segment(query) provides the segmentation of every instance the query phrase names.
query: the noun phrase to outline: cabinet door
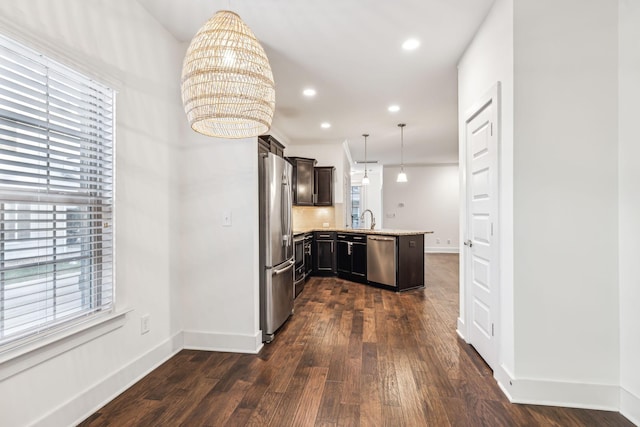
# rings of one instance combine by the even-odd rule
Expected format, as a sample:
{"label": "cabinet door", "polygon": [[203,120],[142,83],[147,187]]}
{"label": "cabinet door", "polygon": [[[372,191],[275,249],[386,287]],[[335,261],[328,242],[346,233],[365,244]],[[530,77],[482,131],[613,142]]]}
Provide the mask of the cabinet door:
{"label": "cabinet door", "polygon": [[314,171],[313,160],[301,159],[296,159],[294,165],[294,203],[297,205],[313,205],[314,193]]}
{"label": "cabinet door", "polygon": [[339,239],[336,241],[337,251],[336,255],[337,259],[337,269],[338,273],[351,273],[351,256],[349,248],[349,242],[345,240],[341,240]]}
{"label": "cabinet door", "polygon": [[314,169],[315,197],[315,206],[333,206],[333,167],[317,167]]}
{"label": "cabinet door", "polygon": [[334,240],[316,240],[316,273],[327,273],[331,274],[335,272],[334,261]]}
{"label": "cabinet door", "polygon": [[352,275],[366,280],[367,264],[367,248],[366,243],[356,242],[352,242],[352,247],[351,264],[352,272],[351,270]]}
{"label": "cabinet door", "polygon": [[266,151],[271,152],[276,155],[280,157],[284,157],[284,146],[271,135],[262,135],[258,137],[258,141],[259,145],[265,147]]}
{"label": "cabinet door", "polygon": [[313,271],[313,248],[312,239],[305,238],[304,247],[305,256],[304,254],[305,261],[305,275],[310,275]]}

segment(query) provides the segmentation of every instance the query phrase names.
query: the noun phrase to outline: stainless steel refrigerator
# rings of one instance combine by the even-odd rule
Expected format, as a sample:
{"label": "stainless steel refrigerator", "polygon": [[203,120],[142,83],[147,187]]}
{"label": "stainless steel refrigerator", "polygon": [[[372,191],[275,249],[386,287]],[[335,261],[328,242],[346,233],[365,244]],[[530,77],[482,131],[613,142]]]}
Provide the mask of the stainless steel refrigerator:
{"label": "stainless steel refrigerator", "polygon": [[260,223],[260,320],[263,337],[263,342],[272,342],[275,333],[293,312],[294,289],[293,291],[294,265],[292,219],[292,166],[282,158],[271,153],[263,153],[259,155]]}

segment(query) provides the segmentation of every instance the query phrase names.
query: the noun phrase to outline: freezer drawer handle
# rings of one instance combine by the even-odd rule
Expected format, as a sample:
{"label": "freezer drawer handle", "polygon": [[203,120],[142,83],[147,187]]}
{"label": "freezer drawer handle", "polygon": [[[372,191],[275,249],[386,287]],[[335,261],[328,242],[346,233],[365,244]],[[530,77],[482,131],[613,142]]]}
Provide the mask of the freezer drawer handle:
{"label": "freezer drawer handle", "polygon": [[291,268],[295,263],[295,261],[291,260],[286,266],[279,269],[274,269],[274,274],[277,275],[284,273],[286,271],[291,269]]}

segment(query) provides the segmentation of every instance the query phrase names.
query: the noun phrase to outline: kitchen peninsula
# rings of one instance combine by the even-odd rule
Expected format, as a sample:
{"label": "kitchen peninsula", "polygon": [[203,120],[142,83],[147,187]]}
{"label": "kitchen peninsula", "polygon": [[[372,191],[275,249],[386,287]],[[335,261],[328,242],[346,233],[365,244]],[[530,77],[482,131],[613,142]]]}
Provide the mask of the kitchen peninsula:
{"label": "kitchen peninsula", "polygon": [[296,278],[296,295],[301,292],[305,280],[309,275],[326,276],[336,276],[353,281],[397,291],[402,291],[424,287],[424,235],[434,233],[430,231],[418,231],[387,229],[369,230],[371,229],[331,228],[326,227],[293,231],[298,242],[313,239],[306,251],[294,251],[297,253],[312,252],[306,257],[296,257],[296,269],[304,265],[305,260],[313,262],[310,270],[308,265],[302,269],[308,273]]}

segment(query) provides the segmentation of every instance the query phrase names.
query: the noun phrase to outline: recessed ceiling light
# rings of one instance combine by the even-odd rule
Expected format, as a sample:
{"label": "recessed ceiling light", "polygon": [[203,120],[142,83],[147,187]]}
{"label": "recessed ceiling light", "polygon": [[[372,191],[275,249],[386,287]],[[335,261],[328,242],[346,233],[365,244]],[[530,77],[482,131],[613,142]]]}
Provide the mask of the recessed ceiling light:
{"label": "recessed ceiling light", "polygon": [[400,109],[401,108],[397,105],[392,105],[388,107],[388,111],[391,112],[398,112]]}
{"label": "recessed ceiling light", "polygon": [[410,38],[412,39],[408,39],[402,44],[402,48],[405,50],[413,50],[420,46],[420,42],[416,39]]}
{"label": "recessed ceiling light", "polygon": [[331,124],[327,122],[323,122],[320,126],[322,127],[320,128],[327,129],[331,127]]}
{"label": "recessed ceiling light", "polygon": [[316,90],[312,88],[307,88],[303,90],[303,95],[307,96],[308,97],[312,97],[316,95]]}

